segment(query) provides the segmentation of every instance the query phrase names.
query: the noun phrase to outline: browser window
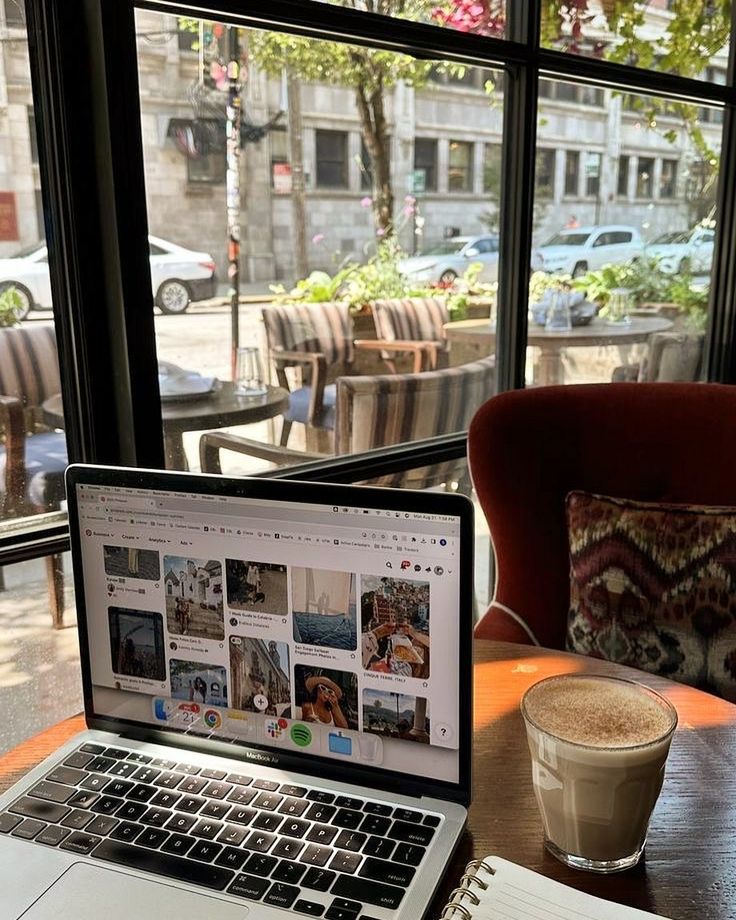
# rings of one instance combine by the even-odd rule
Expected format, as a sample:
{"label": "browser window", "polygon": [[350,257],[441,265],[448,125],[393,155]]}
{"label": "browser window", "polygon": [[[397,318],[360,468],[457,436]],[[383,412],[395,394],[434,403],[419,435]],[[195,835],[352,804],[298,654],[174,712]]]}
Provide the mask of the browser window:
{"label": "browser window", "polygon": [[[458,781],[459,698],[459,520],[453,516],[331,505],[267,501],[251,498],[80,484],[76,485],[94,707],[96,714],[258,747],[284,750],[450,782]],[[418,745],[433,749],[430,757],[418,757]]]}

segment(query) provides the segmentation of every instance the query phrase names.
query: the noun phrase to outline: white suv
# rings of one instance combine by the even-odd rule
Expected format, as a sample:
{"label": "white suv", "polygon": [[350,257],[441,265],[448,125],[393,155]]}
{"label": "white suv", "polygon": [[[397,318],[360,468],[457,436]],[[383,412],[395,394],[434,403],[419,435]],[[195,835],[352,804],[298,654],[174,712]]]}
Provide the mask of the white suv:
{"label": "white suv", "polygon": [[665,233],[646,246],[645,255],[649,258],[656,259],[658,268],[664,273],[670,274],[691,272],[698,273],[710,272],[714,248],[715,228],[700,225],[689,231],[679,231]]}
{"label": "white suv", "polygon": [[533,251],[531,262],[532,270],[578,277],[590,270],[597,270],[608,264],[625,262],[642,255],[644,248],[644,242],[635,227],[620,225],[608,225],[561,230],[552,237],[542,246]]}

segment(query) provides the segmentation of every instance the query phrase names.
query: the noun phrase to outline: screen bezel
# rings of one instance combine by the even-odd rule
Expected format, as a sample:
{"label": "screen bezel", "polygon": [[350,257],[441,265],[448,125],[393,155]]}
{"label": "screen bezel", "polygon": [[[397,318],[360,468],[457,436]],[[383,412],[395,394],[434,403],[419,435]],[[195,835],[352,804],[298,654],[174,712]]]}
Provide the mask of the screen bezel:
{"label": "screen bezel", "polygon": [[[469,805],[471,796],[472,724],[472,642],[474,509],[469,499],[455,494],[262,478],[231,478],[210,474],[197,474],[80,464],[73,464],[66,470],[66,484],[80,648],[85,716],[88,727],[177,747],[220,755],[247,762],[260,762],[286,770],[414,796],[429,796]],[[458,680],[459,706],[458,783],[405,774],[380,768],[366,768],[320,756],[299,754],[250,743],[214,740],[144,723],[115,718],[94,712],[94,708],[77,496],[77,485],[83,485],[167,490],[300,503],[355,506],[456,516],[460,523],[458,636],[459,642]]]}

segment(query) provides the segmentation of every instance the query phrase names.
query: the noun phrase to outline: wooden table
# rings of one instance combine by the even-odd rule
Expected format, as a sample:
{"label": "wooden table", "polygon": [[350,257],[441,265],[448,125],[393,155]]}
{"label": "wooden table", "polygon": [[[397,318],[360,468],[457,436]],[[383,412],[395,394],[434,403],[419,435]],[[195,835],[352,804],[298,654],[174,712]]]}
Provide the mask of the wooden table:
{"label": "wooden table", "polygon": [[[266,394],[259,396],[242,396],[234,393],[232,381],[224,381],[218,391],[196,399],[169,400],[161,402],[166,464],[168,469],[187,470],[188,464],[183,445],[183,432],[188,431],[198,431],[254,423],[278,416],[289,406],[289,391],[279,387],[268,385]],[[64,428],[64,421],[61,395],[57,394],[46,400],[42,405],[44,421],[51,427]]]}
{"label": "wooden table", "polygon": [[[632,317],[630,323],[623,325],[612,325],[597,317],[588,325],[574,326],[568,333],[552,332],[530,322],[527,337],[527,345],[540,348],[540,355],[534,370],[534,382],[540,385],[552,385],[563,383],[562,351],[569,347],[587,347],[605,345],[623,345],[646,341],[650,335],[672,329],[672,321],[660,317]],[[451,322],[443,325],[451,347],[454,342],[475,345],[484,356],[495,350],[495,329],[486,318]]]}
{"label": "wooden table", "polygon": [[[645,860],[632,871],[605,877],[577,871],[563,865],[543,850],[541,823],[532,791],[530,759],[519,709],[520,696],[533,682],[552,674],[567,672],[599,673],[641,678],[641,672],[588,658],[524,646],[478,640],[475,644],[475,698],[474,799],[468,825],[429,917],[435,918],[469,859],[493,853],[592,894],[665,915],[673,920],[733,920],[736,916],[736,706],[690,688],[645,674],[644,681],[668,697],[677,708],[680,720],[670,754],[663,791],[652,818]],[[84,726],[82,716],[58,724],[21,745],[0,759],[0,792]]]}

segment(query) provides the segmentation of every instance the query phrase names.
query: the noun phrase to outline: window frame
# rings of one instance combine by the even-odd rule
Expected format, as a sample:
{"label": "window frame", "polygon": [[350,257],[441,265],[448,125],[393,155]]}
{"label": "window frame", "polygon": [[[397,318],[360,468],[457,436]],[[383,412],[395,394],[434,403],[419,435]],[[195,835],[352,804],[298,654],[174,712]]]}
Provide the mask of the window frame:
{"label": "window frame", "polygon": [[[153,0],[25,0],[45,218],[55,243],[49,257],[70,460],[164,466],[151,290],[148,281],[147,227],[133,8],[172,13],[171,5]],[[526,345],[527,285],[533,216],[533,184],[539,76],[601,88],[608,86],[724,108],[716,238],[706,348],[707,379],[736,383],[736,182],[736,96],[735,73],[736,37],[732,30],[727,81],[723,85],[540,48],[539,35],[541,0],[509,5],[507,36],[503,39],[481,37],[308,0],[251,0],[246,9],[238,0],[216,0],[207,11],[244,26],[267,28],[449,60],[505,72],[500,220],[499,305],[496,345],[499,390],[523,386]],[[354,481],[377,468],[408,469],[441,452],[456,457],[466,450],[463,434],[417,443],[275,472],[270,475]],[[57,521],[0,536],[0,565],[65,549],[66,525]],[[177,12],[197,15],[200,9],[182,2]]]}
{"label": "window frame", "polygon": [[[314,188],[327,192],[336,191],[345,191],[349,189],[349,134],[348,130],[316,128],[314,132]],[[320,137],[325,141],[330,134],[332,140],[339,141],[341,157],[337,158],[330,158],[320,157],[319,148]],[[340,173],[339,183],[325,183],[324,174],[320,179],[320,166],[325,164],[331,166],[337,166]]]}

